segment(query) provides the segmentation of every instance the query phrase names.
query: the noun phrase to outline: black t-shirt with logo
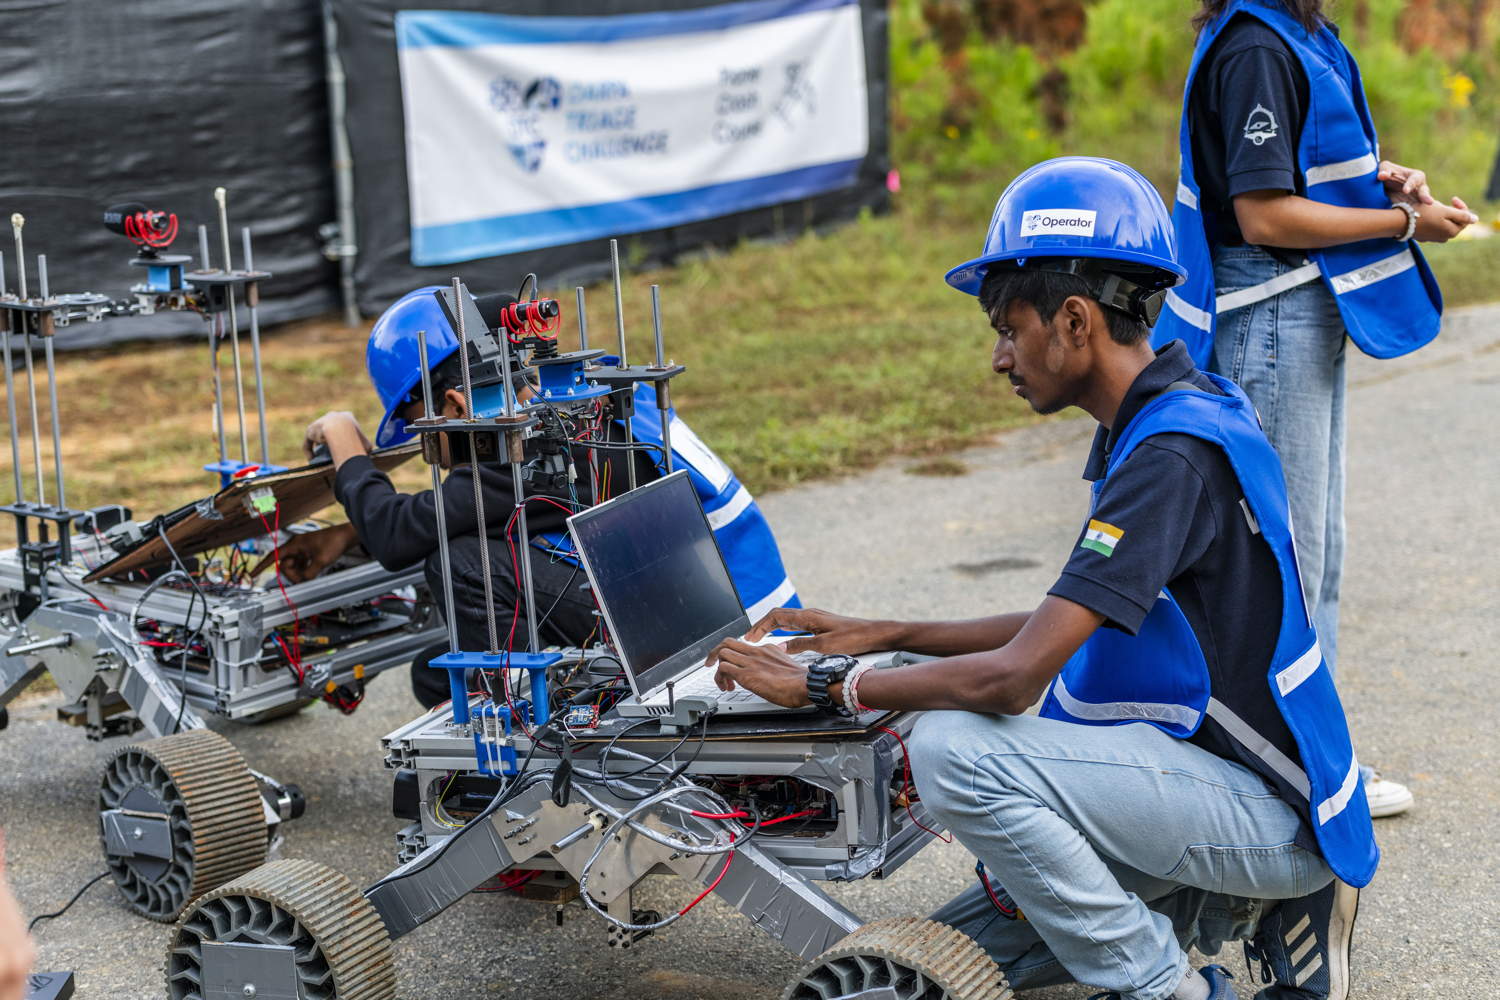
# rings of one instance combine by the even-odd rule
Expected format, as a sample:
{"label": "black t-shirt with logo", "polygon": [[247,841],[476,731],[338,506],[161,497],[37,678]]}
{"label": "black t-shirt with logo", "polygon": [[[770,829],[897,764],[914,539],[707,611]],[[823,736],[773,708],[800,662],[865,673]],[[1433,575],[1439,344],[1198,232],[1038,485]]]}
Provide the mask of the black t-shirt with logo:
{"label": "black t-shirt with logo", "polygon": [[[1273,554],[1249,514],[1240,483],[1223,448],[1202,438],[1180,433],[1160,433],[1144,439],[1106,480],[1062,572],[1048,593],[1075,602],[1105,617],[1104,625],[1136,635],[1163,588],[1170,588],[1203,651],[1216,697],[1230,705],[1293,762],[1301,759],[1291,734],[1281,721],[1267,677],[1281,628],[1281,579]],[[1179,381],[1216,394],[1219,390],[1195,368],[1181,340],[1164,346],[1129,388],[1116,415],[1114,431],[1099,427],[1083,478],[1101,480],[1119,433],[1148,402]],[[1271,781],[1276,775],[1210,717],[1189,741],[1217,755],[1240,763]]]}
{"label": "black t-shirt with logo", "polygon": [[1304,188],[1297,160],[1297,148],[1308,108],[1308,81],[1300,62],[1277,33],[1258,19],[1241,13],[1221,33],[1199,67],[1189,101],[1189,121],[1195,177],[1200,188],[1200,204],[1209,245],[1235,246],[1244,243],[1232,206],[1233,196],[1256,190],[1277,190],[1303,194]]}

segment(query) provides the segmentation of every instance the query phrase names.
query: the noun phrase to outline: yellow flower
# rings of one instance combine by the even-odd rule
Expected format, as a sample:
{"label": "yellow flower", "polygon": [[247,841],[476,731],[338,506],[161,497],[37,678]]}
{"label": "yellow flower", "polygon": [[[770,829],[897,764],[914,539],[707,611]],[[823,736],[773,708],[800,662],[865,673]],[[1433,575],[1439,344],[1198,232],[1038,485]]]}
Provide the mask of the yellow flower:
{"label": "yellow flower", "polygon": [[1470,98],[1476,87],[1474,80],[1462,71],[1448,74],[1445,78],[1444,85],[1449,93],[1449,102],[1451,107],[1458,108],[1468,107],[1470,103]]}
{"label": "yellow flower", "polygon": [[1026,140],[1035,141],[1039,139],[1041,135],[1040,131],[1034,127],[1028,127],[1024,133]]}
{"label": "yellow flower", "polygon": [[960,132],[956,126],[949,124],[944,130],[945,135],[951,140],[959,138]]}

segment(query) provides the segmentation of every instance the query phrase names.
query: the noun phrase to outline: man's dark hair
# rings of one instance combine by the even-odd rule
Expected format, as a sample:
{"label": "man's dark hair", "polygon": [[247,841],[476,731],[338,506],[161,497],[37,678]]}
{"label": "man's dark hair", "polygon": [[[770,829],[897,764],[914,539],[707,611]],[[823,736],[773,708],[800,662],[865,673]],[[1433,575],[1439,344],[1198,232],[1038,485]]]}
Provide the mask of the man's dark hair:
{"label": "man's dark hair", "polygon": [[[1097,296],[1087,281],[1080,276],[1036,269],[993,267],[987,273],[979,291],[979,303],[994,326],[1013,302],[1020,301],[1034,308],[1044,323],[1049,324],[1067,297],[1076,296],[1097,301]],[[1101,306],[1112,340],[1123,345],[1134,344],[1146,339],[1150,328],[1142,321],[1116,309]]]}
{"label": "man's dark hair", "polygon": [[[459,354],[455,353],[430,370],[428,379],[435,405],[441,408],[443,396],[450,389],[462,389],[462,374]],[[421,390],[419,385],[413,390],[417,397],[421,399]]]}
{"label": "man's dark hair", "polygon": [[[1283,7],[1311,34],[1317,31],[1329,21],[1323,12],[1323,0],[1280,0]],[[1209,23],[1219,16],[1229,6],[1230,0],[1202,0],[1200,11],[1192,18],[1192,24],[1195,31],[1200,31]]]}

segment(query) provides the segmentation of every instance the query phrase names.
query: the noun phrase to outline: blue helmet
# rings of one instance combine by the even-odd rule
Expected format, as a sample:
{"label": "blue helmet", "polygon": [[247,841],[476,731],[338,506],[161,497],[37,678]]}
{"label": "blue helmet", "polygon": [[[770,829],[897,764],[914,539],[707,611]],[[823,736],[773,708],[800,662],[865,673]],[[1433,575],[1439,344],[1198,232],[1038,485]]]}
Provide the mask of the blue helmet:
{"label": "blue helmet", "polygon": [[429,370],[434,369],[458,350],[458,340],[444,312],[433,293],[440,290],[439,286],[427,286],[408,293],[391,305],[374,323],[367,346],[366,365],[371,382],[385,411],[374,440],[378,447],[387,447],[405,442],[411,438],[398,411],[415,398],[421,376],[418,343],[418,331],[426,331]]}
{"label": "blue helmet", "polygon": [[[1183,282],[1187,272],[1178,261],[1172,218],[1157,191],[1141,174],[1124,164],[1104,158],[1074,156],[1047,160],[1030,167],[1011,182],[996,203],[982,255],[947,272],[946,282],[960,290],[976,296],[991,265],[1044,268],[1082,274],[1109,274],[1129,277],[1128,285],[1146,292],[1159,310],[1162,289]],[[1123,298],[1103,303],[1139,313],[1146,307]]]}

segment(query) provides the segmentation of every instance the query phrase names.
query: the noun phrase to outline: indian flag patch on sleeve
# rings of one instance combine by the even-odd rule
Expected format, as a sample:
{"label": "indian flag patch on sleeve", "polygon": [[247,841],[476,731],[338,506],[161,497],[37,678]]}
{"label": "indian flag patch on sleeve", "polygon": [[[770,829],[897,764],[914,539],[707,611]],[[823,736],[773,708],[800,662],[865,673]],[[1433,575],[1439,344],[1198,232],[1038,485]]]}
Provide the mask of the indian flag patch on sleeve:
{"label": "indian flag patch on sleeve", "polygon": [[1123,536],[1123,530],[1110,524],[1092,518],[1088,523],[1085,534],[1080,543],[1080,547],[1094,551],[1106,557],[1110,557],[1119,541]]}

